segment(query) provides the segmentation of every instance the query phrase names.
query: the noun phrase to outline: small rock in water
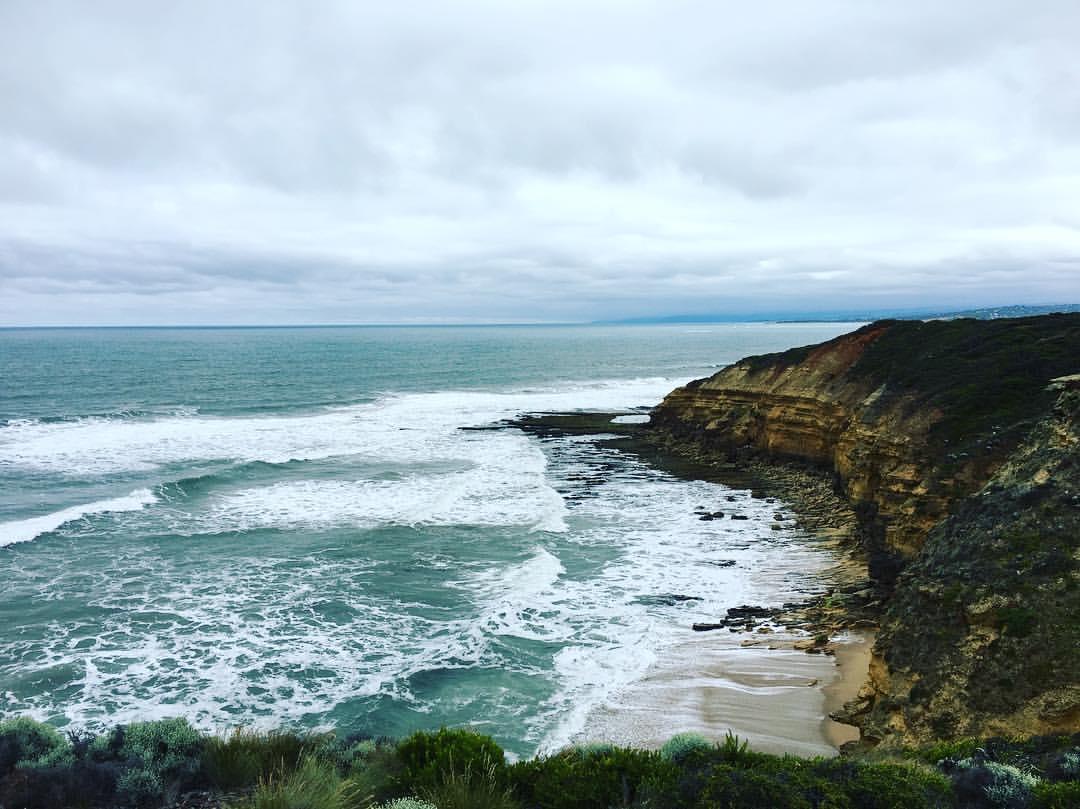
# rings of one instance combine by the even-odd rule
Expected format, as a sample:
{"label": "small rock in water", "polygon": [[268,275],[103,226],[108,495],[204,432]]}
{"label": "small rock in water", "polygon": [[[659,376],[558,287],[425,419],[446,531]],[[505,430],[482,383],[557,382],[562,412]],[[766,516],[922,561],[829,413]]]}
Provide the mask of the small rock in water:
{"label": "small rock in water", "polygon": [[680,594],[667,594],[647,595],[638,597],[634,599],[636,603],[650,605],[674,606],[676,604],[686,602],[704,600],[700,597]]}
{"label": "small rock in water", "polygon": [[732,520],[747,520],[750,518],[746,515],[732,514],[731,517]]}

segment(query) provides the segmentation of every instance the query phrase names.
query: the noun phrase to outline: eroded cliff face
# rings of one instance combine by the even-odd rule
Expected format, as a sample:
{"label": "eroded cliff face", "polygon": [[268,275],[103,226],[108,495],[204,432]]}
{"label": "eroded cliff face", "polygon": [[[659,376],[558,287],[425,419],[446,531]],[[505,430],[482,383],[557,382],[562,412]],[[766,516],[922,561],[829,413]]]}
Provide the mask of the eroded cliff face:
{"label": "eroded cliff face", "polygon": [[1077,445],[1077,393],[1074,382],[1047,383],[1080,370],[1080,315],[1056,315],[1007,321],[879,322],[820,345],[745,360],[672,392],[653,413],[652,424],[660,440],[722,456],[750,455],[802,460],[834,472],[838,490],[854,505],[872,573],[888,596],[867,685],[847,714],[870,740],[903,744],[968,734],[1079,730],[1080,613],[1077,544],[1080,533],[1080,450]]}
{"label": "eroded cliff face", "polygon": [[[653,411],[652,423],[659,434],[729,456],[749,452],[810,462],[835,472],[838,486],[859,513],[863,543],[870,555],[872,575],[888,587],[901,566],[917,555],[929,530],[947,514],[952,504],[982,487],[1053,401],[1043,390],[1050,379],[1073,371],[1080,355],[1080,316],[1052,316],[1007,322],[959,321],[933,323],[882,321],[820,345],[744,360],[674,391]],[[1041,344],[1038,351],[1024,352],[1022,343]]]}
{"label": "eroded cliff face", "polygon": [[1037,426],[1026,443],[999,470],[980,492],[958,504],[951,515],[929,533],[923,550],[903,573],[884,614],[867,682],[857,700],[846,707],[846,716],[860,726],[866,739],[891,744],[908,744],[961,736],[1022,735],[1073,732],[1080,729],[1080,379],[1075,379],[1061,396],[1049,417]]}
{"label": "eroded cliff face", "polygon": [[887,396],[885,386],[874,379],[852,375],[850,370],[870,345],[887,333],[892,324],[875,324],[807,351],[787,353],[767,362],[753,359],[737,363],[711,377],[674,390],[653,413],[652,424],[669,435],[733,457],[751,450],[774,457],[807,461],[834,471],[840,488],[859,513],[864,544],[872,557],[875,578],[891,584],[900,557],[910,557],[918,550],[929,528],[945,514],[949,503],[977,483],[969,469],[942,479],[932,474],[937,465],[930,450],[929,429],[940,414],[918,408],[911,395]]}

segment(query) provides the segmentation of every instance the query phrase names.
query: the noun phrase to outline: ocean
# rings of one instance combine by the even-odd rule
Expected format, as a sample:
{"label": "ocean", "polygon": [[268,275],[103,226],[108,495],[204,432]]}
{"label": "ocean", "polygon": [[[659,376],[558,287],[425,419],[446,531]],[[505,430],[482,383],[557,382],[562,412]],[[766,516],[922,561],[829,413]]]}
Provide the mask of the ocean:
{"label": "ocean", "polygon": [[[777,604],[823,590],[832,557],[797,531],[770,531],[778,506],[714,483],[680,479],[589,437],[537,438],[513,429],[470,431],[520,414],[582,410],[642,414],[673,388],[745,356],[814,343],[852,329],[853,323],[691,325],[0,330],[0,716],[27,715],[65,727],[100,729],[118,722],[179,715],[210,731],[233,726],[335,728],[342,732],[390,735],[454,724],[490,733],[515,756],[557,749],[583,734],[592,712],[613,701],[688,633],[692,622],[714,620],[735,604]],[[700,522],[695,508],[730,502],[750,520]]]}

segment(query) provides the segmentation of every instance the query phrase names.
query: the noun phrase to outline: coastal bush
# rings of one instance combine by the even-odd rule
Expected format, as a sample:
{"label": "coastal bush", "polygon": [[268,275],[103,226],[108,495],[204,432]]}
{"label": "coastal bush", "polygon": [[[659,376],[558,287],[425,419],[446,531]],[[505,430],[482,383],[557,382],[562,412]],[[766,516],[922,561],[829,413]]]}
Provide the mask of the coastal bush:
{"label": "coastal bush", "polygon": [[320,741],[312,741],[312,737],[281,731],[260,732],[238,727],[225,737],[213,736],[206,739],[202,755],[203,771],[208,781],[216,787],[227,790],[250,785],[276,771],[285,772],[295,769],[305,752],[317,747]]}
{"label": "coastal bush", "polygon": [[509,776],[516,795],[526,806],[538,809],[592,809],[596,807],[622,807],[630,805],[644,795],[646,787],[673,782],[677,767],[655,752],[620,748],[614,748],[584,754],[572,748],[551,756],[518,763],[509,768]]}
{"label": "coastal bush", "polygon": [[995,809],[1023,809],[1031,803],[1034,787],[1040,782],[1037,777],[1014,766],[976,756],[951,763],[949,768],[955,794],[961,805],[986,806]]}
{"label": "coastal bush", "polygon": [[961,740],[916,750],[879,751],[864,756],[817,759],[770,755],[751,750],[746,741],[731,734],[717,745],[690,734],[675,736],[658,753],[595,743],[507,766],[499,746],[488,737],[456,729],[414,734],[403,741],[339,738],[331,734],[263,733],[240,729],[224,737],[203,737],[182,720],[138,723],[94,737],[67,734],[28,719],[0,722],[0,809],[31,809],[127,807],[158,807],[175,800],[181,791],[204,785],[249,793],[232,809],[598,809],[720,809],[724,807],[772,807],[788,809],[1058,809],[1080,805],[1080,734],[1010,739]]}
{"label": "coastal bush", "polygon": [[437,787],[449,773],[462,773],[480,768],[491,767],[495,778],[502,784],[505,779],[506,764],[503,750],[491,737],[466,730],[443,728],[434,733],[421,731],[408,737],[397,746],[397,755],[403,769],[397,779],[403,793]]}
{"label": "coastal bush", "polygon": [[122,769],[117,780],[117,798],[123,803],[138,806],[147,806],[179,791],[197,784],[203,770],[202,754],[207,740],[184,719],[177,718],[143,722],[120,726],[94,740],[87,748],[90,759],[97,762],[118,761]]}
{"label": "coastal bush", "polygon": [[703,735],[695,733],[682,733],[671,737],[660,749],[660,755],[664,759],[678,763],[684,759],[692,752],[697,751],[712,750],[715,745]]}
{"label": "coastal bush", "polygon": [[929,766],[911,762],[899,763],[864,763],[841,758],[821,760],[815,771],[832,785],[827,791],[833,795],[829,806],[840,807],[846,805],[860,809],[942,809],[952,806],[952,786],[949,779]]}
{"label": "coastal bush", "polygon": [[121,771],[117,763],[101,763],[76,760],[72,765],[18,769],[4,777],[0,777],[0,806],[24,809],[55,809],[59,807],[88,807],[113,806],[117,780]]}
{"label": "coastal bush", "polygon": [[594,755],[610,753],[617,748],[613,743],[592,741],[576,745],[566,748],[567,751],[575,753],[580,757],[584,759]]}
{"label": "coastal bush", "polygon": [[1056,775],[1063,779],[1070,780],[1080,780],[1080,747],[1066,752],[1060,755],[1054,763],[1053,769]]}
{"label": "coastal bush", "polygon": [[969,758],[974,755],[980,744],[979,740],[971,737],[949,741],[945,741],[929,745],[913,750],[906,750],[905,753],[929,764],[937,765],[944,760],[957,760]]}
{"label": "coastal bush", "polygon": [[374,801],[384,802],[410,790],[403,783],[403,765],[397,753],[396,746],[391,743],[363,742],[354,746],[352,750],[352,762],[349,772],[349,779],[358,791],[372,796]]}
{"label": "coastal bush", "polygon": [[496,762],[484,759],[477,765],[470,763],[461,768],[452,767],[441,774],[437,784],[420,790],[421,797],[429,801],[440,809],[518,809],[519,805],[513,796],[512,790],[506,784],[505,774]]}
{"label": "coastal bush", "polygon": [[256,781],[266,773],[263,768],[263,758],[260,754],[263,748],[260,734],[237,727],[227,738],[214,736],[207,739],[203,755],[203,770],[209,782],[220,789],[229,790],[248,785]]}
{"label": "coastal bush", "polygon": [[1037,784],[1033,789],[1033,801],[1031,805],[1033,809],[1075,809],[1080,806],[1080,782],[1074,781],[1068,781],[1053,783],[1043,781]]}
{"label": "coastal bush", "polygon": [[133,767],[122,772],[117,779],[116,788],[116,795],[127,804],[139,807],[148,807],[161,803],[165,793],[165,783],[160,775],[147,768]]}
{"label": "coastal bush", "polygon": [[343,779],[333,761],[322,760],[313,755],[304,755],[294,768],[287,772],[273,772],[268,776],[260,778],[251,798],[232,809],[367,809],[371,804],[370,796],[365,793],[351,780]]}
{"label": "coastal bush", "polygon": [[1007,607],[1000,610],[1000,617],[1004,633],[1017,638],[1023,638],[1028,636],[1033,632],[1038,620],[1037,612],[1025,607]]}
{"label": "coastal bush", "polygon": [[0,775],[6,774],[17,767],[24,768],[38,768],[59,766],[72,763],[74,759],[71,744],[60,732],[50,725],[24,717],[20,717],[0,722]]}
{"label": "coastal bush", "polygon": [[804,794],[808,785],[800,782],[806,780],[791,777],[795,774],[786,768],[766,770],[722,764],[713,768],[699,798],[699,806],[706,807],[769,807],[773,809],[813,809],[814,805]]}

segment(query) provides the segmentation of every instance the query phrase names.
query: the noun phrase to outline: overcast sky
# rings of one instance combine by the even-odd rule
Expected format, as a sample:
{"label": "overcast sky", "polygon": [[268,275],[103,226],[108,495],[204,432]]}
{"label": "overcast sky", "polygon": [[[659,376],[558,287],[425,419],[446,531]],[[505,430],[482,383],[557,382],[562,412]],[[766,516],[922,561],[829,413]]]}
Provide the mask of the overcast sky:
{"label": "overcast sky", "polygon": [[0,324],[265,323],[569,320],[706,312],[735,313],[1080,301],[1080,14],[1078,0],[654,2],[238,2],[3,0],[0,4]]}

